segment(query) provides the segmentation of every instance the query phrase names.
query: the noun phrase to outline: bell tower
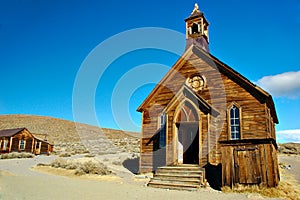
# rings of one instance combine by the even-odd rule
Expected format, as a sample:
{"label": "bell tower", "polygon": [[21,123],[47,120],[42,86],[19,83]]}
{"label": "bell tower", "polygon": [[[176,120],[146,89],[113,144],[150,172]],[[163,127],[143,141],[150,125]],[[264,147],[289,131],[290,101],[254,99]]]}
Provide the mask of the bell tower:
{"label": "bell tower", "polygon": [[208,46],[209,42],[209,38],[208,29],[209,24],[204,15],[200,10],[198,4],[196,3],[194,8],[191,14],[188,18],[185,19],[186,25],[186,49],[190,47],[193,44],[199,47],[208,52],[209,52],[209,48]]}

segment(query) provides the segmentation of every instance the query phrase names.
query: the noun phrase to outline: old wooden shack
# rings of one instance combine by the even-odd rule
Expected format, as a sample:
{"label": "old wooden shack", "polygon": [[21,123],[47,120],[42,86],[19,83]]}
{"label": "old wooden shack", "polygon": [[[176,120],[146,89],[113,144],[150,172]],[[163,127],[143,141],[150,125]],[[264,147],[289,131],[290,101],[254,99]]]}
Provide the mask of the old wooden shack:
{"label": "old wooden shack", "polygon": [[[171,187],[171,182],[175,180],[171,172],[175,170],[177,177],[181,169],[182,171],[199,165],[202,171],[201,176],[210,183],[212,187],[219,188],[223,186],[232,186],[238,184],[258,184],[270,187],[276,186],[279,181],[279,174],[277,158],[277,150],[275,128],[278,120],[272,96],[211,54],[209,50],[209,39],[208,28],[209,24],[204,15],[199,9],[197,4],[191,14],[186,20],[186,50],[175,64],[144,101],[137,110],[142,113],[142,135],[140,147],[140,173],[151,172],[161,173],[159,178],[152,180],[152,185],[159,187]],[[187,181],[179,184],[179,180],[176,180],[178,184],[174,186],[187,186]],[[168,173],[172,177],[167,180]],[[201,180],[199,184],[204,184]]]}
{"label": "old wooden shack", "polygon": [[1,154],[14,152],[26,152],[36,154],[36,155],[41,154],[50,154],[53,150],[53,145],[46,141],[37,138],[25,128],[16,128],[14,129],[9,129],[1,130],[0,133],[0,152]]}

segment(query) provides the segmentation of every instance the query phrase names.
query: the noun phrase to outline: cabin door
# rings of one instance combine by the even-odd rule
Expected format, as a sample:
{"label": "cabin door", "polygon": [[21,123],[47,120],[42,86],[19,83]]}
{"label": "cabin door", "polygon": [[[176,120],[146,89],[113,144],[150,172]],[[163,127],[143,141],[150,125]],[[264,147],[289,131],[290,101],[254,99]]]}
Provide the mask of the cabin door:
{"label": "cabin door", "polygon": [[186,124],[182,123],[178,125],[178,163],[181,164],[199,164],[199,135],[198,124]]}
{"label": "cabin door", "polygon": [[257,161],[258,152],[254,149],[248,150],[250,149],[245,149],[247,150],[237,150],[235,154],[235,171],[236,183],[247,184],[257,184],[261,182],[261,177],[259,171],[259,167]]}
{"label": "cabin door", "polygon": [[35,154],[40,154],[41,146],[41,142],[37,141],[36,140],[35,147]]}

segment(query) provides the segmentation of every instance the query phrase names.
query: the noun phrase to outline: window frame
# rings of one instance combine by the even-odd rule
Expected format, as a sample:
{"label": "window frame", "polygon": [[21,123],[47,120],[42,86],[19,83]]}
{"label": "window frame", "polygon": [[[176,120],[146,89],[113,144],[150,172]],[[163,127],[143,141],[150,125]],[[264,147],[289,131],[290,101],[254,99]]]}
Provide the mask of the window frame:
{"label": "window frame", "polygon": [[41,145],[40,143],[42,142],[38,141],[35,143],[35,149],[40,149]]}
{"label": "window frame", "polygon": [[[228,140],[241,140],[242,138],[242,110],[241,106],[240,106],[236,103],[231,103],[228,108],[227,111],[228,130]],[[236,107],[238,110],[238,118],[232,118],[231,116],[231,110],[234,108],[232,107]],[[232,127],[239,127],[239,137],[236,137],[237,135],[237,133],[233,133],[235,134],[235,137],[232,137],[233,135],[232,131]],[[235,120],[239,119],[239,124],[234,126],[232,126],[231,121],[232,119]],[[234,117],[236,117],[235,115]]]}
{"label": "window frame", "polygon": [[[22,138],[19,142],[19,150],[21,151],[25,150],[26,146],[26,141],[23,139]],[[24,146],[23,147],[23,148],[20,147]],[[23,145],[22,143],[23,141]]]}
{"label": "window frame", "polygon": [[166,113],[162,113],[159,117],[158,122],[159,120],[159,144],[159,148],[164,148],[166,146],[167,142],[167,118],[168,118]]}

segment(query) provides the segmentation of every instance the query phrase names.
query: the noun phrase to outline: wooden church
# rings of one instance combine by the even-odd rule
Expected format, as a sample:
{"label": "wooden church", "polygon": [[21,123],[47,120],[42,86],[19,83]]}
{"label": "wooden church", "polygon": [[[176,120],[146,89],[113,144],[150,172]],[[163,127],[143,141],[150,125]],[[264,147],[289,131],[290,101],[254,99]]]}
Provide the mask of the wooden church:
{"label": "wooden church", "polygon": [[[279,173],[277,157],[277,148],[275,130],[275,124],[279,124],[273,100],[271,95],[251,82],[242,75],[212,55],[209,50],[209,39],[208,28],[209,24],[205,17],[196,4],[190,16],[186,20],[186,50],[169,71],[144,101],[137,110],[142,113],[142,135],[140,149],[140,173],[154,172],[154,177],[150,182],[153,186],[171,188],[173,183],[173,187],[189,187],[188,184],[193,182],[192,187],[198,187],[207,181],[213,187],[218,189],[224,186],[233,186],[238,184],[247,185],[257,184],[269,187],[275,187],[279,181]],[[180,176],[184,177],[188,174],[199,170],[199,179],[196,183],[187,179],[180,180]]]}

